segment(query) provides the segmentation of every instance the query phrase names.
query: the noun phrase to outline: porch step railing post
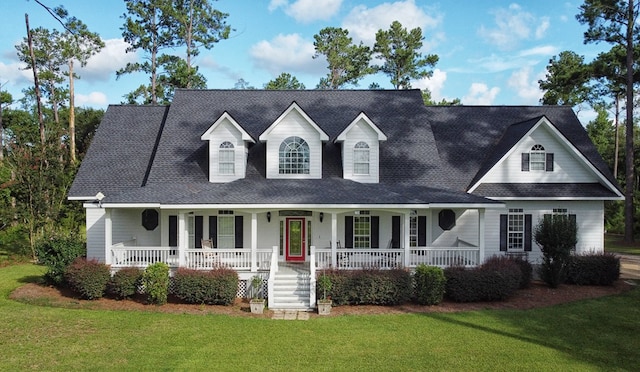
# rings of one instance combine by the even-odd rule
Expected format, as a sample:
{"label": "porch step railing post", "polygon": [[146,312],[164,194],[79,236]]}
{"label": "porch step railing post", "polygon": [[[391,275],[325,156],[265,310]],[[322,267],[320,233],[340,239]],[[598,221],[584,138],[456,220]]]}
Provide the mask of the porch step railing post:
{"label": "porch step railing post", "polygon": [[310,287],[309,290],[310,306],[313,307],[316,302],[316,255],[315,257],[316,251],[316,247],[312,245],[310,249],[311,249],[310,262],[310,278],[309,283]]}
{"label": "porch step railing post", "polygon": [[274,293],[274,289],[275,275],[278,270],[278,264],[279,250],[278,246],[273,246],[273,249],[271,257],[269,276],[267,283],[268,291],[268,306],[272,308],[275,304]]}

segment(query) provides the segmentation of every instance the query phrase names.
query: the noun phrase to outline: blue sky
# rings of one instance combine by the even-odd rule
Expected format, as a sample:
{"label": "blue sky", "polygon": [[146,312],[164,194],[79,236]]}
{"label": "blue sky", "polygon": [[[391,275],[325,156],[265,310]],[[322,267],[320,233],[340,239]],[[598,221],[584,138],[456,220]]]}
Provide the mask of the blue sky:
{"label": "blue sky", "polygon": [[[436,99],[460,98],[466,105],[537,105],[542,94],[536,82],[545,76],[545,68],[550,58],[564,50],[573,50],[590,60],[600,52],[609,49],[609,45],[583,45],[583,34],[586,28],[574,19],[583,1],[500,1],[461,0],[457,1],[385,0],[221,0],[213,2],[214,7],[229,14],[227,22],[234,30],[229,38],[202,52],[195,60],[211,89],[229,89],[241,78],[258,89],[282,72],[289,72],[312,90],[326,71],[326,60],[313,58],[313,35],[328,26],[346,28],[354,40],[372,46],[378,29],[388,29],[392,21],[398,20],[407,28],[422,27],[424,38],[423,54],[437,54],[440,58],[432,78],[411,82],[414,88],[429,88]],[[125,53],[126,45],[122,39],[122,15],[125,11],[124,0],[41,0],[48,6],[62,5],[104,39],[107,47],[80,71],[81,79],[76,84],[76,105],[104,108],[109,104],[121,104],[124,95],[148,80],[142,75],[127,75],[115,80],[115,71],[129,62],[142,60],[143,53]],[[23,14],[28,13],[31,27],[61,28],[34,0],[2,0],[3,25],[0,34],[0,84],[16,98],[22,97],[21,92],[32,80],[30,71],[24,71],[16,56],[15,47],[26,34]],[[388,77],[380,74],[367,77],[357,88],[367,88],[372,81],[385,88],[391,88]],[[587,110],[579,114],[583,122],[591,118]],[[178,55],[180,50],[167,51]]]}

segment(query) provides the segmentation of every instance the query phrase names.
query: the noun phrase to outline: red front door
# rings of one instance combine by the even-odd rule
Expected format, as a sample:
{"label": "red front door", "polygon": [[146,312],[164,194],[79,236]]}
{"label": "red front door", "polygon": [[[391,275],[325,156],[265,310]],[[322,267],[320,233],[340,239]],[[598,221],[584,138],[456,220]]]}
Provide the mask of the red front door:
{"label": "red front door", "polygon": [[286,218],[286,243],[285,257],[286,261],[305,261],[305,255],[306,249],[305,218]]}

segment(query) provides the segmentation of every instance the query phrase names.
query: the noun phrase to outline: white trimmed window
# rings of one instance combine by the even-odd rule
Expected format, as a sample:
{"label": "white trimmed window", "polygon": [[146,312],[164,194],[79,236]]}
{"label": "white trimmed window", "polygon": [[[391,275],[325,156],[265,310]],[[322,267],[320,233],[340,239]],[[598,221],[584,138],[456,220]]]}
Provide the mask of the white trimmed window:
{"label": "white trimmed window", "polygon": [[369,146],[366,142],[360,141],[354,146],[353,161],[353,173],[357,175],[368,175],[370,172],[370,150]]}
{"label": "white trimmed window", "polygon": [[195,216],[192,211],[187,215],[186,220],[187,228],[188,244],[187,248],[190,249],[194,249],[195,247]]}
{"label": "white trimmed window", "polygon": [[309,146],[306,141],[299,137],[293,136],[284,140],[281,144],[279,150],[279,174],[310,174],[310,153]]}
{"label": "white trimmed window", "polygon": [[371,226],[370,211],[359,211],[357,215],[354,216],[353,236],[354,242],[354,248],[367,248],[367,249],[371,247]]}
{"label": "white trimmed window", "polygon": [[507,236],[508,250],[524,250],[525,221],[523,209],[509,209],[508,218],[508,227]]}
{"label": "white trimmed window", "polygon": [[554,208],[553,211],[553,215],[558,215],[569,216],[568,209],[564,208]]}
{"label": "white trimmed window", "polygon": [[530,170],[535,171],[546,171],[546,154],[545,149],[541,144],[536,144],[531,148],[529,160],[530,160]]}
{"label": "white trimmed window", "polygon": [[235,153],[234,146],[230,141],[225,141],[220,145],[219,150],[219,156],[218,160],[219,170],[219,174],[224,175],[233,175],[235,172]]}
{"label": "white trimmed window", "polygon": [[217,231],[217,248],[235,248],[235,228],[233,210],[219,210],[218,213],[217,224],[218,222]]}

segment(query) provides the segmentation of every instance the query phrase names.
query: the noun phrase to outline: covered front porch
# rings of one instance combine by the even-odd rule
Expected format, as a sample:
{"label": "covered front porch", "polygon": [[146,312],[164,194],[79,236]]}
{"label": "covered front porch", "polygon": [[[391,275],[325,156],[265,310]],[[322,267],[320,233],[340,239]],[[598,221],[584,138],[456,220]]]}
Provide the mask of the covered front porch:
{"label": "covered front porch", "polygon": [[278,262],[300,262],[313,263],[314,268],[339,270],[413,268],[420,264],[444,267],[453,265],[474,266],[481,264],[484,259],[485,210],[481,208],[399,209],[305,209],[233,210],[221,209],[175,210],[159,208],[147,209],[104,209],[104,261],[114,269],[133,266],[143,268],[156,262],[163,262],[172,268],[183,267],[202,270],[224,267],[238,271],[244,279],[252,274],[269,271],[273,257]]}

